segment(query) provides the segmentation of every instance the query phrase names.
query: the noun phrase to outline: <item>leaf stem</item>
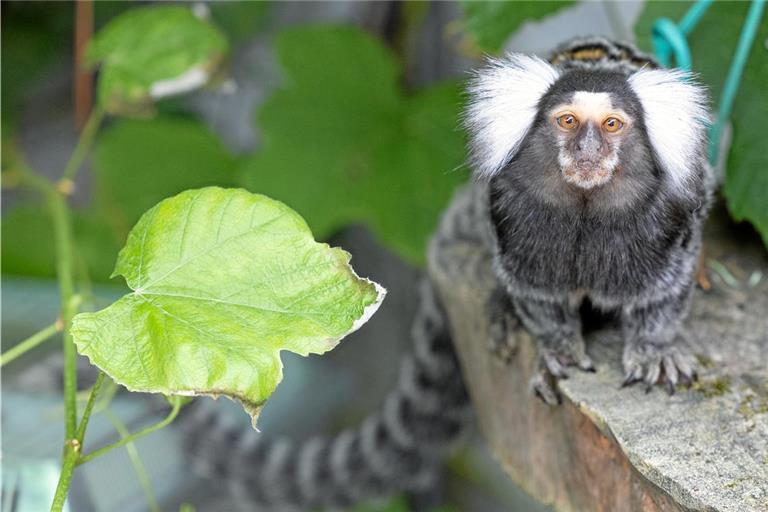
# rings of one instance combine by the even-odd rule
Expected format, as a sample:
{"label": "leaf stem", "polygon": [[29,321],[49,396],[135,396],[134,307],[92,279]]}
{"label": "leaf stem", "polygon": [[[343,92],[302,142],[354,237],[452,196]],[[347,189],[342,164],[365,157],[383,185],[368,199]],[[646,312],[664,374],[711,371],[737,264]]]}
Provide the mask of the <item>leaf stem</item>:
{"label": "leaf stem", "polygon": [[64,336],[63,344],[64,356],[64,394],[66,439],[70,440],[74,438],[77,420],[76,407],[77,378],[76,359],[76,351],[70,331],[72,319],[76,311],[76,304],[72,299],[74,292],[73,265],[73,236],[69,209],[64,197],[60,192],[48,194],[48,201],[53,223],[57,271],[62,309],[61,320]]}
{"label": "leaf stem", "polygon": [[51,507],[51,512],[61,512],[65,504],[71,479],[73,475],[76,464],[80,455],[81,446],[76,439],[69,439],[65,442],[64,455],[64,459],[60,476]]}
{"label": "leaf stem", "polygon": [[104,118],[104,112],[101,107],[95,106],[92,111],[85,126],[82,131],[77,145],[64,170],[62,177],[59,182],[58,187],[65,195],[71,193],[75,177],[82,164],[89,152],[93,143],[99,127]]}
{"label": "leaf stem", "polygon": [[97,396],[99,392],[105,377],[104,372],[99,372],[96,380],[92,388],[85,408],[76,433],[76,439],[82,447],[83,444],[85,433],[92,411],[93,411]]}
{"label": "leaf stem", "polygon": [[56,333],[61,331],[62,324],[57,321],[15,345],[0,356],[0,367],[1,367],[10,362],[49,339]]}
{"label": "leaf stem", "polygon": [[177,416],[182,404],[181,397],[173,396],[173,407],[166,418],[138,432],[125,437],[120,440],[81,457],[75,465],[80,465],[133,441],[162,428],[171,423]]}
{"label": "leaf stem", "polygon": [[[137,477],[143,490],[151,512],[161,512],[161,510],[154,493],[147,471],[133,442],[128,442],[125,447],[132,464]],[[130,437],[130,435],[123,422],[114,414],[109,409],[105,409],[105,414],[122,438]]]}

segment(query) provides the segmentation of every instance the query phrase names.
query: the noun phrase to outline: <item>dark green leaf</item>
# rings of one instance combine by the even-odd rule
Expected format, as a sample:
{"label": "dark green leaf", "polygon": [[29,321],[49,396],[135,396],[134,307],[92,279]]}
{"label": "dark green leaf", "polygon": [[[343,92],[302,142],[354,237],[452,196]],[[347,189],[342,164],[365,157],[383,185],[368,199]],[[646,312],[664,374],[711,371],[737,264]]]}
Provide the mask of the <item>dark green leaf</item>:
{"label": "dark green leaf", "polygon": [[[768,246],[768,154],[765,150],[765,121],[768,117],[768,96],[765,91],[768,80],[768,50],[764,43],[768,38],[768,25],[765,13],[749,56],[732,114],[733,138],[731,149],[727,161],[727,172],[723,191],[733,217],[737,220],[747,220],[754,224]],[[703,82],[709,86],[716,109],[727,71],[730,67],[750,2],[714,2],[688,37],[692,55],[694,72],[700,73]],[[692,4],[688,2],[649,2],[646,7],[637,25],[638,40],[645,49],[651,50],[650,37],[652,24],[658,17],[668,17],[677,23]]]}
{"label": "dark green leaf", "polygon": [[366,222],[384,242],[411,261],[423,262],[426,241],[455,186],[466,179],[466,172],[460,169],[464,156],[464,138],[458,124],[461,96],[458,84],[439,85],[412,95],[405,95],[398,83],[398,68],[394,56],[375,39],[356,29],[345,27],[317,27],[287,30],[277,41],[277,52],[283,67],[286,85],[265,103],[258,116],[265,146],[244,164],[242,175],[245,186],[291,204],[306,218],[319,238],[325,238],[344,225],[354,222]]}
{"label": "dark green leaf", "polygon": [[[46,207],[38,204],[22,204],[2,215],[2,270],[3,274],[49,277],[55,277],[55,251],[50,216]],[[107,224],[92,212],[75,211],[72,217],[77,256],[88,266],[90,278],[96,281],[107,281],[112,270],[112,265],[119,248],[117,240]]]}
{"label": "dark green leaf", "polygon": [[93,164],[97,177],[101,209],[109,222],[123,238],[141,214],[164,198],[178,193],[186,189],[212,185],[233,185],[235,160],[218,139],[199,123],[188,119],[159,117],[151,120],[121,120],[102,133],[97,140],[94,150]]}
{"label": "dark green leaf", "polygon": [[123,275],[132,292],[98,313],[80,313],[73,321],[72,334],[79,351],[117,382],[131,390],[182,395],[223,395],[241,401],[255,422],[260,408],[282,378],[281,350],[286,350],[303,355],[323,353],[335,347],[339,340],[361,325],[374,313],[386,293],[378,285],[356,276],[349,265],[349,253],[315,242],[304,220],[284,204],[243,190],[211,187],[187,191],[166,200],[149,210],[132,230],[118,258],[115,274]]}
{"label": "dark green leaf", "polygon": [[498,52],[504,43],[524,22],[541,19],[561,9],[572,5],[574,1],[485,1],[463,0],[461,4],[464,13],[467,29],[472,35],[477,45],[485,52],[494,53]]}

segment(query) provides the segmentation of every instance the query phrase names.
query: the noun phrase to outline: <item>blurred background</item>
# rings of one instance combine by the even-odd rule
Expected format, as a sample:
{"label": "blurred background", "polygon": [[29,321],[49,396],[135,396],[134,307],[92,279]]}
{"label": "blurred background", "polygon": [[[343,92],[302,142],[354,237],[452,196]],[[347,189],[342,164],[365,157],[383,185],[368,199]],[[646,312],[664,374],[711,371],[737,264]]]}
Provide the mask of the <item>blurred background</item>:
{"label": "blurred background", "polygon": [[[95,136],[93,149],[73,187],[77,280],[88,309],[99,309],[127,292],[122,278],[109,280],[118,250],[140,215],[159,201],[184,190],[209,185],[242,187],[283,201],[306,218],[316,238],[351,251],[357,273],[382,283],[390,292],[373,320],[326,356],[304,358],[283,352],[286,377],[266,406],[258,424],[263,434],[300,440],[355,424],[376,408],[396,377],[399,357],[408,349],[410,322],[416,305],[415,284],[423,271],[427,239],[456,187],[469,178],[459,121],[462,82],[485,55],[510,50],[546,55],[555,45],[572,36],[596,34],[634,42],[650,52],[650,26],[662,15],[678,21],[690,4],[683,2],[326,2],[208,2],[185,5],[213,26],[226,42],[212,64],[206,86],[165,99],[116,100],[102,84],[91,87],[99,71],[75,66],[75,40],[86,41],[113,20],[132,10],[149,8],[153,2],[2,2],[2,138],[4,171],[21,161],[54,179],[60,176],[95,101],[105,103],[108,113]],[[62,425],[60,345],[54,339],[2,368],[2,511],[47,511],[59,473]],[[248,500],[233,497],[216,475],[201,475],[184,452],[178,425],[138,440],[135,453],[120,449],[77,469],[70,493],[69,511],[197,510],[208,511],[249,510]],[[2,351],[54,321],[59,313],[52,228],[40,198],[22,189],[4,172],[2,201]],[[766,155],[755,150],[764,140],[767,29],[762,25],[734,111],[732,150],[726,155],[724,195],[731,215],[768,233]],[[438,494],[443,511],[547,511],[514,487],[496,465],[475,433],[448,461]],[[694,67],[717,95],[749,4],[714,4],[691,37]],[[116,440],[115,421],[133,432],[164,417],[168,405],[148,395],[132,394],[110,383],[88,433],[88,448]],[[251,429],[238,405],[199,398],[238,428]],[[407,496],[361,510],[409,511]],[[96,373],[82,360],[79,389],[90,387]]]}

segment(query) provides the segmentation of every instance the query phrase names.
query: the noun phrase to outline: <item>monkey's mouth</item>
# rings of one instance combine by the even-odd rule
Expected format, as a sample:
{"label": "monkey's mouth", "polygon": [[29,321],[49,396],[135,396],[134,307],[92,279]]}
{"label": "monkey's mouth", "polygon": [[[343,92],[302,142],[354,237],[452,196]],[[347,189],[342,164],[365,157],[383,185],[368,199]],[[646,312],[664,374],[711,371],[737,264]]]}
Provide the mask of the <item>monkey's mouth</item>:
{"label": "monkey's mouth", "polygon": [[606,165],[602,161],[598,162],[581,160],[563,168],[563,176],[567,182],[580,188],[588,190],[605,184],[610,181],[613,175],[613,169]]}

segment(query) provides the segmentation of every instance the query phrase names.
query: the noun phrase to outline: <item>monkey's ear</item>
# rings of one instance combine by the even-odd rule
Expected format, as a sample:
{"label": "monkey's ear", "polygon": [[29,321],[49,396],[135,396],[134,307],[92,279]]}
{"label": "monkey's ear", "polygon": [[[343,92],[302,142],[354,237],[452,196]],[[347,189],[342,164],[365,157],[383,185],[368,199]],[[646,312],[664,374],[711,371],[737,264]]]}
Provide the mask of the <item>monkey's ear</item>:
{"label": "monkey's ear", "polygon": [[667,69],[648,70],[644,69],[636,72],[627,79],[640,101],[644,112],[644,118],[649,138],[659,164],[668,175],[676,188],[685,189],[686,182],[695,172],[705,155],[706,129],[709,118],[707,93],[705,88],[694,81],[690,73],[681,70]]}
{"label": "monkey's ear", "polygon": [[502,59],[489,59],[489,65],[475,73],[468,87],[469,101],[463,116],[463,122],[470,135],[470,158],[475,171],[480,177],[489,177],[500,171],[512,158],[535,120],[539,101],[559,76],[558,71],[547,62],[537,57],[511,53]]}

